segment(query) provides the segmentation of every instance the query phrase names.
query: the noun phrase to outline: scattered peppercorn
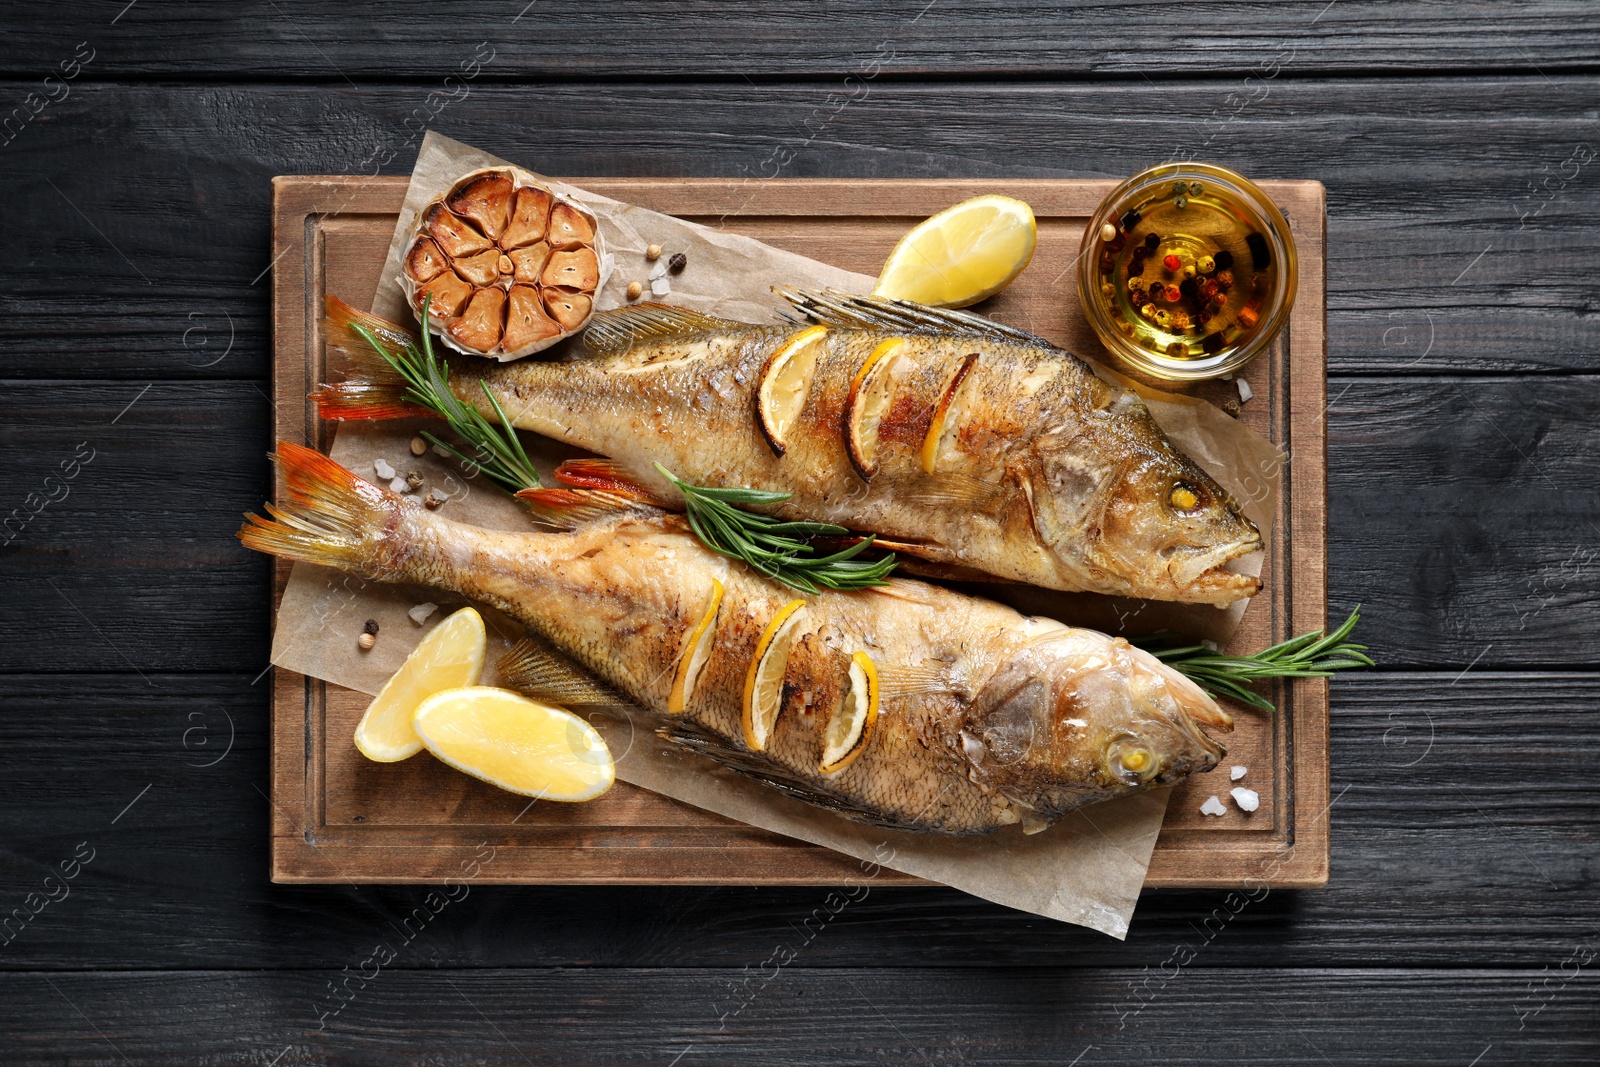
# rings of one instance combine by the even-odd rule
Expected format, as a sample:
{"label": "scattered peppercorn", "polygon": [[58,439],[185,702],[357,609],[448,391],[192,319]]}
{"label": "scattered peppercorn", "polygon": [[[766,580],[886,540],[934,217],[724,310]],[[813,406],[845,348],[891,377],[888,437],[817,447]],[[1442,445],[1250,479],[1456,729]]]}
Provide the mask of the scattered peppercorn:
{"label": "scattered peppercorn", "polygon": [[409,471],[405,477],[405,481],[412,491],[419,489],[424,484],[424,480],[420,473],[416,471]]}
{"label": "scattered peppercorn", "polygon": [[1214,258],[1216,268],[1220,270],[1224,270],[1229,268],[1233,265],[1234,259],[1232,252],[1225,249],[1218,252]]}
{"label": "scattered peppercorn", "polygon": [[1215,277],[1215,281],[1218,287],[1221,291],[1225,292],[1231,289],[1235,280],[1233,273],[1229,270],[1219,270]]}
{"label": "scattered peppercorn", "polygon": [[647,247],[645,254],[647,260],[653,261],[658,259],[663,251],[660,245],[656,244],[652,244]]}
{"label": "scattered peppercorn", "polygon": [[1216,269],[1216,260],[1212,257],[1208,255],[1199,258],[1197,262],[1198,269],[1201,273],[1210,274]]}
{"label": "scattered peppercorn", "polygon": [[682,252],[677,252],[672,255],[668,262],[668,271],[675,274],[682,272],[685,268],[687,264],[687,256]]}
{"label": "scattered peppercorn", "polygon": [[1204,190],[1202,183],[1195,181],[1191,181],[1188,186],[1189,193],[1193,196],[1201,196]]}
{"label": "scattered peppercorn", "polygon": [[364,622],[363,632],[368,634],[375,635],[379,633],[380,627],[378,622],[374,619],[369,618]]}
{"label": "scattered peppercorn", "polygon": [[358,645],[361,650],[365,651],[369,651],[375,646],[376,640],[375,636],[371,633],[362,633],[358,638]]}
{"label": "scattered peppercorn", "polygon": [[1170,302],[1175,302],[1180,299],[1181,292],[1178,286],[1169,285],[1165,287],[1164,294],[1165,298]]}
{"label": "scattered peppercorn", "polygon": [[1116,237],[1118,232],[1117,228],[1113,223],[1107,222],[1101,227],[1101,239],[1106,242],[1110,242]]}
{"label": "scattered peppercorn", "polygon": [[1238,400],[1231,399],[1224,402],[1222,406],[1223,411],[1231,417],[1237,419],[1241,411],[1241,406]]}
{"label": "scattered peppercorn", "polygon": [[1167,254],[1162,261],[1167,270],[1172,271],[1178,271],[1181,267],[1181,259],[1175,254]]}
{"label": "scattered peppercorn", "polygon": [[413,455],[420,456],[426,452],[428,446],[426,441],[419,436],[413,438],[410,443],[410,449]]}
{"label": "scattered peppercorn", "polygon": [[1153,232],[1148,234],[1144,240],[1144,247],[1153,252],[1160,244],[1160,236]]}
{"label": "scattered peppercorn", "polygon": [[429,510],[436,510],[446,502],[446,497],[439,495],[438,490],[430,490],[424,501],[425,507]]}
{"label": "scattered peppercorn", "polygon": [[1214,354],[1222,349],[1224,343],[1224,339],[1220,333],[1210,333],[1203,338],[1201,344],[1202,350],[1208,354]]}
{"label": "scattered peppercorn", "polygon": [[1181,294],[1192,299],[1196,297],[1198,292],[1198,284],[1191,278],[1187,278],[1179,284],[1178,289]]}
{"label": "scattered peppercorn", "polygon": [[641,283],[637,281],[629,282],[626,292],[627,299],[632,300],[637,300],[642,295],[643,287]]}

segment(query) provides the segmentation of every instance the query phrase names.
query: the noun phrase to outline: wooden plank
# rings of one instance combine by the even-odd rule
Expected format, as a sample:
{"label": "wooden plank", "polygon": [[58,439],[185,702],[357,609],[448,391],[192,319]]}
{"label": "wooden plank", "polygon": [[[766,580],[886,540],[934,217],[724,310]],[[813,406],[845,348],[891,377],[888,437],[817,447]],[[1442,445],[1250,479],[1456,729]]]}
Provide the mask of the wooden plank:
{"label": "wooden plank", "polygon": [[[1600,376],[1510,377],[1333,378],[1328,389],[1330,613],[1366,604],[1362,632],[1389,666],[1490,669],[1600,665],[1600,559],[1594,555],[1596,498],[1587,454],[1600,398]],[[64,499],[47,507],[0,550],[0,598],[29,606],[27,612],[0,612],[0,671],[158,671],[180,669],[257,672],[267,664],[270,565],[232,540],[241,515],[269,497],[270,406],[265,382],[131,382],[0,382],[0,457],[15,490],[0,508],[0,521],[86,440],[98,451]],[[43,581],[49,576],[72,603]]]}
{"label": "wooden plank", "polygon": [[[881,81],[837,111],[837,86],[764,83],[663,88],[655,85],[482,84],[435,118],[434,126],[519,162],[569,174],[690,174],[735,177],[1060,177],[1128,174],[1184,146],[1255,176],[1313,176],[1329,187],[1330,366],[1337,372],[1416,374],[1600,369],[1582,289],[1600,230],[1600,187],[1583,146],[1599,147],[1571,117],[1591,106],[1593,81],[1546,70],[1552,76],[1275,81],[1266,96],[1231,114],[1232,81],[1037,83],[949,86]],[[124,379],[265,378],[269,375],[269,178],[278,173],[407,171],[418,143],[406,121],[432,84],[347,86],[104,84],[81,80],[9,143],[3,158],[17,216],[52,221],[14,230],[0,307],[7,321],[6,366],[9,377]],[[1318,25],[1363,7],[1340,0]],[[1270,18],[1277,5],[1251,6],[1252,17]],[[1494,137],[1485,144],[1485,115],[1495,115]],[[1455,33],[1433,35],[1447,48]]]}
{"label": "wooden plank", "polygon": [[[274,678],[274,880],[291,882],[342,880],[425,882],[452,874],[461,856],[487,836],[507,854],[491,877],[495,882],[831,884],[850,874],[854,861],[687,808],[625,784],[593,804],[537,807],[425,762],[373,767],[347,744],[368,698],[279,670]],[[1107,180],[929,181],[776,180],[759,184],[711,179],[575,179],[575,184],[615,198],[731,230],[850,269],[871,271],[911,224],[945,204],[994,189],[1028,199],[1040,223],[1036,267],[992,302],[993,313],[1081,351],[1094,340],[1075,302],[1050,281],[1071,272],[1087,217],[1115,183]],[[1270,591],[1234,638],[1240,647],[1259,647],[1323,625],[1326,613],[1323,303],[1324,198],[1316,182],[1272,182],[1264,186],[1290,217],[1301,262],[1298,298],[1285,344],[1247,370],[1259,399],[1239,417],[1289,450],[1264,577]],[[1226,790],[1224,771],[1178,786],[1146,881],[1152,885],[1206,886],[1258,877],[1274,886],[1320,886],[1327,872],[1327,689],[1320,679],[1277,685],[1278,717],[1243,717],[1228,742],[1234,759],[1255,763],[1261,807],[1251,819],[1212,820],[1198,814],[1203,796]],[[277,434],[323,448],[328,436],[300,399],[323,380],[319,313],[329,292],[362,303],[376,282],[405,186],[400,179],[280,177],[274,186]],[[1049,601],[1030,592],[1027,610],[1052,615]],[[1211,383],[1204,389],[1237,395],[1226,383]]]}
{"label": "wooden plank", "polygon": [[[99,851],[69,898],[49,907],[0,953],[0,970],[342,967],[373,935],[423,901],[426,887],[276,886],[267,883],[266,682],[230,675],[127,674],[0,676],[0,769],[9,801],[0,812],[0,900],[21,901],[82,840]],[[1206,950],[1206,966],[1542,966],[1565,957],[1582,930],[1600,926],[1600,906],[1588,873],[1600,841],[1600,792],[1593,785],[1589,757],[1600,743],[1600,673],[1481,674],[1399,672],[1347,676],[1334,683],[1332,878],[1317,892],[1275,891],[1243,908]],[[827,899],[828,888],[501,887],[482,885],[467,906],[440,916],[426,958],[442,967],[740,967],[764,959],[774,940]],[[1222,891],[1154,891],[1142,898],[1127,942],[1032,918],[942,888],[895,888],[877,882],[805,950],[808,967],[872,967],[903,959],[914,944],[916,963],[983,968],[1157,967],[1227,897]],[[147,784],[152,788],[119,821],[111,823]]]}
{"label": "wooden plank", "polygon": [[[1003,974],[960,968],[809,969],[800,964],[716,971],[383,969],[361,962],[400,935],[384,929],[354,951],[349,970],[11,974],[0,976],[11,1025],[0,1035],[0,1049],[9,1064],[109,1063],[166,1065],[176,1061],[259,1065],[362,1064],[415,1059],[419,1049],[448,1049],[448,1062],[481,1065],[636,1062],[834,1064],[928,1061],[1020,1064],[1148,1061],[1177,1066],[1268,1062],[1285,1067],[1385,1062],[1460,1067],[1492,1050],[1499,1063],[1590,1063],[1600,1037],[1593,971],[1523,970],[1294,970],[1254,967],[1159,971],[1024,969]],[[766,953],[804,942],[805,931],[787,930]]]}
{"label": "wooden plank", "polygon": [[[1600,20],[1582,0],[1548,0],[1505,8],[1451,10],[1447,32],[1441,32],[1439,9],[1423,2],[1297,0],[1276,3],[1228,2],[1207,5],[1203,19],[1153,19],[1150,6],[1129,1],[1042,10],[1018,0],[981,0],[950,6],[920,2],[746,10],[702,0],[666,5],[644,0],[620,0],[599,8],[462,3],[443,15],[435,8],[389,0],[364,6],[360,14],[335,7],[285,0],[242,17],[224,5],[154,6],[118,17],[88,3],[68,3],[58,19],[38,20],[25,4],[7,3],[0,18],[17,30],[5,73],[33,79],[88,36],[97,48],[87,76],[168,75],[205,55],[207,76],[312,79],[336,83],[404,74],[434,83],[475,69],[462,63],[486,57],[483,78],[644,77],[668,83],[694,77],[859,77],[881,69],[886,76],[1138,77],[1241,74],[1280,66],[1298,74],[1327,73],[1592,67],[1600,41]],[[443,95],[458,91],[452,82],[433,86]]]}

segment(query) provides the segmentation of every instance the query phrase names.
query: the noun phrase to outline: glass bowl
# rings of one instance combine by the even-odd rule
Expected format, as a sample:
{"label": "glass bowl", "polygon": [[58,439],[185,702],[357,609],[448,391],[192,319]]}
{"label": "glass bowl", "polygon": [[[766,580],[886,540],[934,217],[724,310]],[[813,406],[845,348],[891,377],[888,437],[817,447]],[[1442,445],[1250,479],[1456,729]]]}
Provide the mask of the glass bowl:
{"label": "glass bowl", "polygon": [[1106,348],[1125,369],[1168,382],[1199,380],[1233,373],[1267,349],[1287,322],[1297,286],[1295,252],[1286,217],[1258,187],[1238,173],[1209,163],[1179,162],[1154,166],[1127,179],[1101,202],[1085,231],[1078,261],[1078,287],[1086,318]]}

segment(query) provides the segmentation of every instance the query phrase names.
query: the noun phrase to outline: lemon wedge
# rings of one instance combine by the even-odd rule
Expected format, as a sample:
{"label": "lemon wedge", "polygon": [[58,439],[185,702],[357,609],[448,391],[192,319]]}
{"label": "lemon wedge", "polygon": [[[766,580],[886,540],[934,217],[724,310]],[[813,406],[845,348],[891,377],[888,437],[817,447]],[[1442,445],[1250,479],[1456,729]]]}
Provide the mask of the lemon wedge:
{"label": "lemon wedge", "polygon": [[816,345],[827,335],[827,329],[819,325],[804,329],[782,344],[768,359],[763,369],[757,393],[758,422],[775,455],[784,456],[789,433],[803,411],[815,371],[817,358]]}
{"label": "lemon wedge", "polygon": [[582,802],[602,795],[615,783],[615,765],[607,745],[591,724],[562,708],[529,699],[508,689],[474,686],[437,692],[420,703],[412,726],[431,753],[446,764],[513,793],[553,801]]}
{"label": "lemon wedge", "polygon": [[781,711],[784,675],[794,638],[796,625],[801,621],[806,602],[800,598],[787,603],[769,622],[758,641],[756,650],[747,674],[743,695],[742,727],[745,741],[751,751],[760,752],[764,750]]}
{"label": "lemon wedge", "polygon": [[969,306],[1000,291],[1013,281],[1030,262],[1036,246],[1037,226],[1031,207],[1023,201],[999,195],[984,195],[962,202],[923,221],[904,236],[885,262],[872,295],[913,301],[930,306],[956,308]]}
{"label": "lemon wedge", "polygon": [[423,744],[412,727],[413,715],[425,698],[439,691],[477,684],[482,669],[486,648],[485,626],[480,614],[469,606],[450,615],[427,634],[383,687],[367,709],[354,735],[355,745],[364,756],[378,762],[398,762],[421,752]]}

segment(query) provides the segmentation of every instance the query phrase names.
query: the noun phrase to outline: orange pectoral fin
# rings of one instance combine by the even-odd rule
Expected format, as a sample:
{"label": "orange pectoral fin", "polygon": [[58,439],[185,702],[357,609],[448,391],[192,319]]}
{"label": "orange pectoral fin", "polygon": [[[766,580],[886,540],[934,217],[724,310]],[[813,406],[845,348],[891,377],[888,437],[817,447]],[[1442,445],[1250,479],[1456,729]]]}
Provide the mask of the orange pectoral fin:
{"label": "orange pectoral fin", "polygon": [[613,520],[630,516],[660,515],[660,510],[650,503],[628,496],[603,490],[551,487],[522,490],[515,494],[539,520],[562,529],[575,530],[591,523]]}
{"label": "orange pectoral fin", "polygon": [[625,467],[613,460],[598,457],[567,460],[558,466],[552,474],[555,480],[568,487],[602,491],[637,501],[660,505],[664,504],[659,495]]}

